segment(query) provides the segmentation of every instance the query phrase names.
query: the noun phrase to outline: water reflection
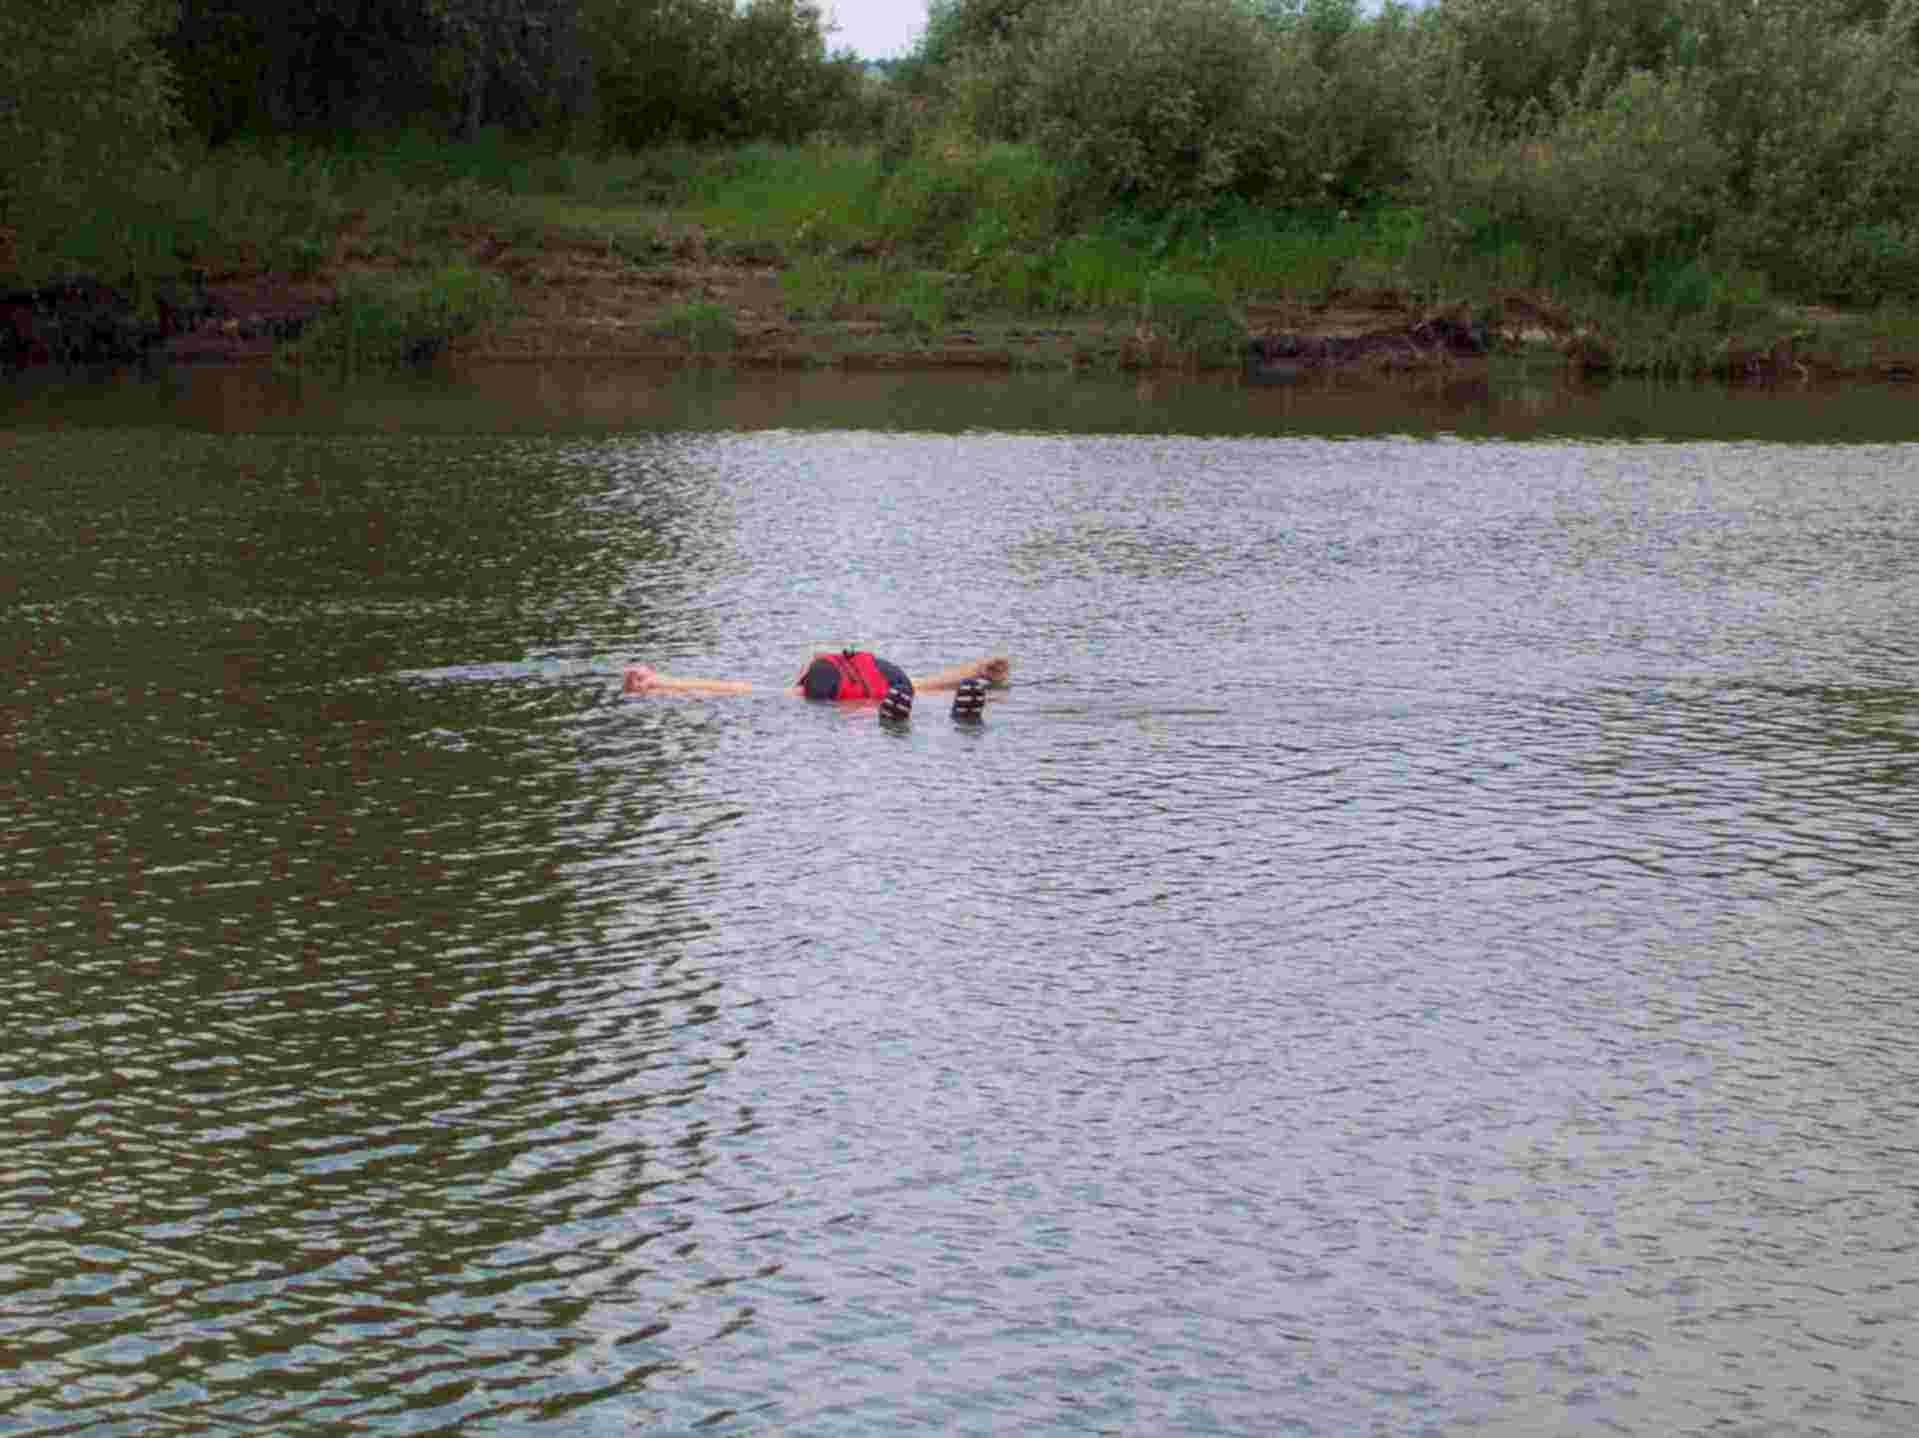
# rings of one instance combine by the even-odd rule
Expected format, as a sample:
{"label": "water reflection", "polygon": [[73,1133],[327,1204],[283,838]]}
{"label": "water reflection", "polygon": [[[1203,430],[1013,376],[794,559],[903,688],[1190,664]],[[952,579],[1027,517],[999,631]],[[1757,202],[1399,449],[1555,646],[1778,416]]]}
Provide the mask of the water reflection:
{"label": "water reflection", "polygon": [[[9,857],[7,1051],[32,1057],[7,1106],[22,1154],[6,1224],[38,1235],[14,1256],[8,1411],[34,1428],[100,1415],[102,1403],[258,1427],[406,1412],[410,1424],[543,1412],[638,1387],[675,1361],[674,1320],[704,1306],[645,1258],[655,1244],[694,1264],[702,1225],[679,1210],[678,1186],[703,1182],[710,1143],[751,1120],[685,1109],[747,1049],[718,979],[684,956],[706,924],[689,892],[712,881],[698,832],[618,780],[668,764],[682,776],[703,761],[697,742],[642,749],[613,769],[581,749],[581,692],[601,693],[605,669],[502,679],[434,675],[436,661],[547,646],[573,636],[546,615],[555,595],[641,645],[663,612],[653,596],[626,592],[608,553],[670,557],[690,523],[668,463],[580,525],[582,484],[606,487],[605,471],[575,454],[528,456],[455,444],[165,443],[107,434],[16,444],[23,471],[62,473],[59,488],[14,486],[9,508],[44,540],[22,556],[24,605],[13,617]],[[672,833],[673,864],[646,874],[661,911],[642,957],[622,939],[623,886],[656,828]],[[631,1316],[603,1333],[580,1322],[602,1288],[620,1292]],[[673,565],[697,573],[702,549]]]}
{"label": "water reflection", "polygon": [[220,433],[370,432],[448,435],[791,430],[1168,434],[1458,435],[1613,440],[1746,438],[1774,442],[1906,442],[1919,436],[1909,383],[1760,387],[1689,386],[1635,380],[1589,385],[1550,367],[1505,367],[1486,373],[1422,377],[1347,375],[1303,385],[1249,386],[1233,376],[895,371],[678,369],[640,364],[499,362],[398,379],[371,379],[350,384],[255,366],[200,366],[109,378],[36,375],[11,387],[0,403],[7,424],[183,426]]}
{"label": "water reflection", "polygon": [[[76,427],[10,433],[0,789],[0,1089],[0,1428],[25,1433],[333,1427],[848,1432],[1147,1431],[1680,1431],[1740,1412],[1758,1426],[1892,1432],[1911,1401],[1909,1219],[1914,917],[1918,502],[1911,449],[848,432],[676,433],[431,434],[460,410],[429,386],[318,433]],[[622,701],[616,672],[627,656],[781,683],[810,646],[856,638],[920,668],[1005,643],[1018,681],[973,728],[926,704],[906,731],[780,699]],[[673,403],[749,404],[712,388]]]}

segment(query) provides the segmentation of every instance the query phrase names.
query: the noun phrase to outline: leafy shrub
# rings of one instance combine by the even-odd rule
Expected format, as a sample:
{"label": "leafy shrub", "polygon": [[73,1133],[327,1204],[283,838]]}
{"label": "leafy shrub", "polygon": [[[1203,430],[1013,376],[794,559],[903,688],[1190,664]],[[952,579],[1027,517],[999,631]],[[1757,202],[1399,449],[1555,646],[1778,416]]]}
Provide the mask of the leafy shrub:
{"label": "leafy shrub", "polygon": [[1842,0],[1809,0],[1794,6],[1748,6],[1713,0],[1715,22],[1702,39],[1698,79],[1709,95],[1727,151],[1726,178],[1731,210],[1725,238],[1732,249],[1801,287],[1864,298],[1870,293],[1846,267],[1859,261],[1894,285],[1905,271],[1896,234],[1919,212],[1919,70],[1913,62],[1914,5],[1893,5],[1884,21],[1849,25]]}
{"label": "leafy shrub", "polygon": [[861,68],[848,57],[828,55],[819,7],[796,0],[750,0],[737,6],[730,0],[590,0],[582,27],[594,59],[594,88],[603,138],[634,149],[666,142],[796,141],[826,129],[847,130],[871,113],[863,98]]}
{"label": "leafy shrub", "polygon": [[829,316],[843,295],[842,266],[836,261],[820,257],[805,257],[780,272],[778,284],[790,313],[820,319]]}
{"label": "leafy shrub", "polygon": [[1114,309],[1132,305],[1139,297],[1143,259],[1135,245],[1109,231],[1076,236],[1060,244],[1054,256],[1045,287],[1045,308],[1065,312]]}
{"label": "leafy shrub", "polygon": [[975,267],[1009,251],[1032,250],[1050,243],[1064,222],[1059,172],[1029,147],[1002,144],[978,144],[962,138],[936,137],[887,176],[881,189],[876,220],[883,233],[898,243],[943,256],[960,265]]}
{"label": "leafy shrub", "polygon": [[1205,354],[1217,354],[1232,348],[1244,339],[1245,329],[1239,318],[1205,278],[1197,275],[1160,270],[1148,275],[1141,291],[1141,324],[1166,338],[1178,348]]}
{"label": "leafy shrub", "polygon": [[1264,177],[1274,76],[1269,38],[1251,9],[1234,0],[1083,0],[1053,17],[1034,49],[1024,128],[1044,152],[1061,164],[1082,191],[1105,200],[1154,210],[1260,187]]}
{"label": "leafy shrub", "polygon": [[709,354],[732,350],[738,342],[738,332],[733,313],[723,305],[708,301],[690,301],[676,308],[658,327],[658,333],[683,340],[695,354]]}
{"label": "leafy shrub", "polygon": [[942,329],[956,310],[950,282],[940,274],[924,271],[916,271],[904,277],[896,294],[896,324],[908,332],[929,335]]}
{"label": "leafy shrub", "polygon": [[1919,301],[1919,222],[1888,222],[1856,225],[1836,232],[1816,231],[1805,239],[1799,270],[1810,272],[1818,291],[1838,301],[1871,305],[1885,302],[1908,303]]}
{"label": "leafy shrub", "polygon": [[1209,248],[1208,273],[1215,287],[1241,298],[1261,295],[1322,294],[1336,285],[1343,267],[1358,254],[1364,236],[1357,225],[1340,223],[1336,216],[1301,210],[1253,211],[1249,208],[1229,224],[1223,224]]}
{"label": "leafy shrub", "polygon": [[173,77],[155,42],[164,11],[147,0],[11,0],[0,8],[0,227],[14,228],[14,269],[23,277],[36,281],[62,269],[85,268],[117,282],[147,258],[141,210],[164,197],[162,182],[175,171],[179,126]]}
{"label": "leafy shrub", "polygon": [[[1031,82],[1033,53],[1057,17],[1077,4],[1079,0],[930,0],[927,29],[902,78],[920,129],[942,126],[985,141],[1014,141],[1028,138],[1027,93]],[[937,115],[939,120],[929,127],[927,117]]]}
{"label": "leafy shrub", "polygon": [[436,189],[409,190],[396,195],[379,213],[376,227],[380,241],[404,254],[424,245],[444,244],[458,227],[494,218],[502,211],[501,198],[472,180],[461,180]]}
{"label": "leafy shrub", "polygon": [[1453,212],[1456,237],[1471,244],[1517,230],[1548,250],[1571,276],[1612,288],[1634,282],[1654,261],[1693,256],[1709,243],[1724,204],[1726,158],[1704,90],[1686,73],[1659,75],[1636,70],[1608,87],[1604,66],[1592,66],[1578,92],[1559,92],[1554,111],[1505,136],[1481,130],[1463,151],[1428,152],[1425,179],[1429,193]]}
{"label": "leafy shrub", "polygon": [[1434,26],[1418,24],[1413,13],[1391,5],[1368,21],[1356,0],[1297,0],[1274,20],[1264,190],[1271,198],[1314,205],[1360,205],[1389,191],[1407,175],[1415,142],[1433,125],[1466,109],[1470,79],[1447,49],[1449,38]]}
{"label": "leafy shrub", "polygon": [[997,46],[1027,44],[1042,34],[1051,16],[1068,7],[1074,0],[929,0],[928,23],[920,45],[919,61],[934,67],[951,64],[967,56],[985,53]]}
{"label": "leafy shrub", "polygon": [[870,196],[877,172],[871,152],[842,145],[816,144],[788,146],[756,144],[713,153],[704,167],[684,184],[689,218],[756,250],[774,250],[791,244],[803,252],[824,253],[871,225]]}
{"label": "leafy shrub", "polygon": [[499,322],[509,302],[506,284],[499,277],[458,262],[424,274],[368,274],[343,282],[335,307],[308,326],[293,352],[300,357],[335,364],[343,374],[429,363],[455,340]]}
{"label": "leafy shrub", "polygon": [[1430,24],[1463,70],[1473,74],[1479,98],[1495,116],[1511,119],[1534,107],[1548,105],[1555,93],[1577,88],[1595,67],[1608,87],[1631,69],[1660,70],[1685,29],[1681,14],[1690,0],[1436,0],[1430,10]]}

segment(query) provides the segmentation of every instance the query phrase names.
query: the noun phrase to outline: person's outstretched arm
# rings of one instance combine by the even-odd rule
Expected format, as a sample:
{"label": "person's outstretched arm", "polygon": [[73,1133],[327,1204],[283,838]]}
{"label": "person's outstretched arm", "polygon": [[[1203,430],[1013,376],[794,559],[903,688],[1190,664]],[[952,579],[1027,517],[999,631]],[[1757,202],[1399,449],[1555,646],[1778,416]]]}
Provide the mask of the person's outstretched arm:
{"label": "person's outstretched arm", "polygon": [[[743,694],[753,692],[756,686],[749,681],[707,678],[679,677],[660,674],[649,665],[638,664],[627,667],[624,677],[623,690],[626,694],[666,693],[717,694]],[[800,692],[790,686],[785,692],[791,694]]]}
{"label": "person's outstretched arm", "polygon": [[[753,693],[756,687],[751,681],[708,678],[678,677],[660,674],[649,665],[635,664],[626,668],[623,686],[625,694],[678,693],[730,695]],[[952,665],[926,676],[912,676],[915,691],[934,692],[955,689],[964,679],[978,677],[996,686],[1006,683],[1010,670],[1010,662],[1006,655],[985,655],[975,659]],[[797,696],[805,692],[799,685],[791,685],[782,689],[785,694]]]}
{"label": "person's outstretched arm", "polygon": [[912,676],[915,691],[935,692],[955,689],[965,679],[978,677],[993,685],[1003,685],[1007,680],[1010,670],[1010,661],[1006,655],[985,655],[978,658],[950,666],[925,676]]}

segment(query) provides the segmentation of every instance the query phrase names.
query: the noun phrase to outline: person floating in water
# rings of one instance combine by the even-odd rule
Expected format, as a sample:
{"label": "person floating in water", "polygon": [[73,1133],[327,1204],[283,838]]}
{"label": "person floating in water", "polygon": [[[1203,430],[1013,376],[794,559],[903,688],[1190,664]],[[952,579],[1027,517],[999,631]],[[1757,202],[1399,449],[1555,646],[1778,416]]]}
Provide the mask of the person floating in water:
{"label": "person floating in water", "polygon": [[[1005,655],[987,655],[920,676],[909,676],[902,668],[868,651],[851,649],[816,655],[795,683],[783,689],[786,694],[821,701],[880,701],[882,718],[904,718],[910,711],[915,692],[955,691],[954,713],[961,717],[977,716],[983,706],[987,686],[1005,684],[1011,664]],[[646,664],[633,664],[625,670],[623,689],[627,695],[661,693],[740,694],[755,692],[752,681],[664,676]]]}

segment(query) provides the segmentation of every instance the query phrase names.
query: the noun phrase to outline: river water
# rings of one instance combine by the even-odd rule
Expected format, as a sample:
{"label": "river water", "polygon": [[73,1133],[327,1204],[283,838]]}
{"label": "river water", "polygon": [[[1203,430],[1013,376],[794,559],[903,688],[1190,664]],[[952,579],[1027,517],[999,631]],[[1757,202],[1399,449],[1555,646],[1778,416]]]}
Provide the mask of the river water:
{"label": "river water", "polygon": [[[1910,396],[1336,395],[914,376],[680,380],[522,371],[342,395],[231,373],[16,393],[0,436],[0,653],[0,1433],[1911,1434],[1919,1425],[1919,438]],[[909,728],[778,696],[624,699],[622,662],[785,684],[813,649],[857,641],[916,670],[1003,648],[1015,680],[972,728],[924,694]]]}

